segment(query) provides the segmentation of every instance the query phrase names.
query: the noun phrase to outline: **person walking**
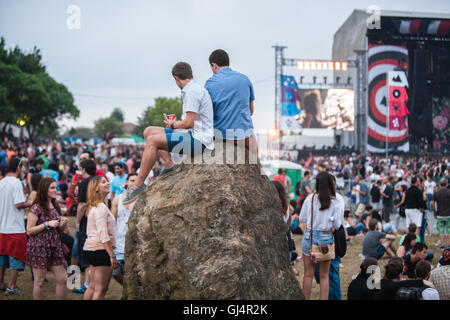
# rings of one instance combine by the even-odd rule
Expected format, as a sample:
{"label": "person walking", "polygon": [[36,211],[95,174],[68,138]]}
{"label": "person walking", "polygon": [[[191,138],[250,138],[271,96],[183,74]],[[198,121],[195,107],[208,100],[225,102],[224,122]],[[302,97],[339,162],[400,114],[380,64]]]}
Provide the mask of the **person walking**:
{"label": "person walking", "polygon": [[56,181],[52,178],[48,177],[44,177],[39,184],[35,201],[29,211],[27,225],[27,233],[29,237],[27,245],[27,259],[26,264],[32,268],[34,277],[33,300],[42,300],[43,296],[42,287],[45,281],[46,275],[48,269],[53,272],[56,283],[56,299],[61,300],[65,299],[67,291],[66,283],[67,277],[66,271],[67,265],[64,255],[60,235],[67,224],[67,218],[61,218],[61,211],[59,206],[56,201],[58,194]]}
{"label": "person walking", "polygon": [[114,253],[115,245],[115,220],[106,204],[107,196],[110,191],[110,183],[103,177],[93,177],[89,183],[87,193],[86,211],[88,215],[87,222],[87,238],[83,248],[92,271],[90,284],[83,296],[83,300],[104,300],[112,275],[112,271],[118,267],[118,262]]}
{"label": "person walking", "polygon": [[382,202],[383,208],[382,215],[382,219],[386,222],[390,222],[390,214],[392,213],[393,209],[394,187],[393,189],[392,182],[392,177],[385,176],[383,180],[384,185],[384,189],[380,192],[382,197],[383,197]]}
{"label": "person walking", "polygon": [[[316,178],[316,192],[306,198],[302,207],[299,219],[300,223],[306,223],[307,227],[302,242],[302,248],[304,267],[303,289],[306,299],[309,300],[314,274],[314,260],[311,259],[311,238],[314,245],[329,245],[334,244],[333,231],[339,228],[341,224],[340,210],[341,204],[336,198],[335,186],[331,177],[327,172],[320,172]],[[320,300],[327,300],[329,293],[329,272],[332,258],[329,260],[320,262],[319,272],[320,284]],[[311,225],[312,214],[314,218]]]}
{"label": "person walking", "polygon": [[417,235],[420,235],[420,231],[422,224],[422,213],[419,209],[424,209],[426,205],[423,198],[423,192],[419,188],[420,180],[416,177],[411,178],[411,184],[410,188],[406,191],[405,202],[406,207],[405,209],[406,221],[406,225],[409,225],[411,223],[415,223],[417,227],[416,232]]}
{"label": "person walking", "polygon": [[[448,182],[447,178],[442,178],[440,181],[440,189],[436,192],[433,195],[431,206],[433,210],[435,218],[437,219],[437,228],[440,240],[440,248],[441,250],[450,246],[450,189],[448,189]],[[445,237],[447,237],[447,241],[445,241]]]}

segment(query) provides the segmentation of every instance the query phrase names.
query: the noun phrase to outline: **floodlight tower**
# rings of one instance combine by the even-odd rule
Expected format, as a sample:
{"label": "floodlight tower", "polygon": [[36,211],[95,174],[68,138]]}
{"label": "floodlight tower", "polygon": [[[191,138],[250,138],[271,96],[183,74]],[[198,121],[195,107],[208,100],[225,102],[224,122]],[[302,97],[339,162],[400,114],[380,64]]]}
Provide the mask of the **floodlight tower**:
{"label": "floodlight tower", "polygon": [[281,76],[283,72],[284,57],[283,52],[284,49],[288,47],[275,45],[271,47],[275,48],[275,129],[279,129],[279,123],[281,115]]}

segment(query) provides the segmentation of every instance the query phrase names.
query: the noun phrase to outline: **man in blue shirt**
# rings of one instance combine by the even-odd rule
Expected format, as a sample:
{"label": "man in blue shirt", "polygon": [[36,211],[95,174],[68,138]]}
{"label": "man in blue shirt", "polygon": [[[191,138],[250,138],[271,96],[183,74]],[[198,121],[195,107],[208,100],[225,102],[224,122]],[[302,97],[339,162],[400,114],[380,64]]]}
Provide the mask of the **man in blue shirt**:
{"label": "man in blue shirt", "polygon": [[125,183],[127,176],[127,174],[125,174],[125,164],[120,161],[115,163],[114,168],[116,175],[113,179],[110,186],[111,194],[111,199],[125,192]]}
{"label": "man in blue shirt", "polygon": [[219,49],[212,52],[209,58],[209,62],[214,75],[206,81],[205,88],[209,93],[213,102],[214,118],[214,126],[216,138],[219,137],[228,140],[241,140],[246,139],[245,143],[248,148],[249,137],[253,137],[253,125],[251,117],[254,111],[253,102],[255,98],[252,84],[247,76],[233,70],[229,67],[230,61],[228,54],[223,50]]}

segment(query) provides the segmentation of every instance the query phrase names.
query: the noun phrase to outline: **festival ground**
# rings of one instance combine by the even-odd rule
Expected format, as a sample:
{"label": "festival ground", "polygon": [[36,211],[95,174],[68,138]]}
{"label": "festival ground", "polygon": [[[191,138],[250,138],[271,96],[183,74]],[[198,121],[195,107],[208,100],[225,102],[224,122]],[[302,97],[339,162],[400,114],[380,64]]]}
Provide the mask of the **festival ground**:
{"label": "festival ground", "polygon": [[[347,299],[347,288],[351,281],[353,276],[359,273],[359,267],[362,260],[359,255],[362,251],[362,243],[365,236],[357,236],[348,244],[347,253],[342,262],[340,269],[341,288],[343,301]],[[31,280],[31,274],[30,270],[27,266],[25,271],[20,273],[17,285],[26,293],[21,296],[12,296],[10,297],[0,294],[0,300],[32,300],[33,283]],[[425,239],[428,246],[428,251],[433,253],[435,257],[432,262],[432,266],[436,266],[438,260],[441,254],[441,252],[435,244],[438,240],[437,234],[433,234]],[[111,280],[108,291],[105,298],[107,300],[117,300],[122,298],[122,288],[115,280]],[[45,283],[43,289],[44,299],[54,299],[55,295],[55,284],[52,273],[48,271],[47,275],[48,283]],[[302,286],[303,272],[303,262],[299,259],[294,266],[299,272],[297,279]],[[319,300],[319,286],[314,280],[311,295],[311,300]],[[82,295],[74,294],[68,290],[67,296],[67,300],[82,300]],[[294,235],[297,251],[301,255],[301,246],[302,236]],[[75,217],[69,217],[70,223],[70,235],[74,235]],[[389,259],[383,258],[379,262],[382,276],[384,273],[384,266]],[[5,281],[9,281],[9,271],[7,270],[5,274]],[[400,230],[398,240],[404,232]]]}

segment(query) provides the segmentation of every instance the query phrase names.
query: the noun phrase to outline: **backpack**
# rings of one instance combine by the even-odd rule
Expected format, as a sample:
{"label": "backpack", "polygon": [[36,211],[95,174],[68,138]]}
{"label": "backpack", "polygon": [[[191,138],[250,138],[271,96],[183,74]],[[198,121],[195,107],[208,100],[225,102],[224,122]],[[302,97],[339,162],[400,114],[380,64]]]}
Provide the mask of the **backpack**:
{"label": "backpack", "polygon": [[429,287],[425,286],[422,286],[424,287],[403,287],[399,288],[396,294],[395,299],[398,300],[421,300],[422,298],[422,292]]}
{"label": "backpack", "polygon": [[335,254],[342,258],[345,256],[347,248],[347,240],[346,240],[344,227],[342,224],[339,229],[335,230],[333,233],[335,244]]}

